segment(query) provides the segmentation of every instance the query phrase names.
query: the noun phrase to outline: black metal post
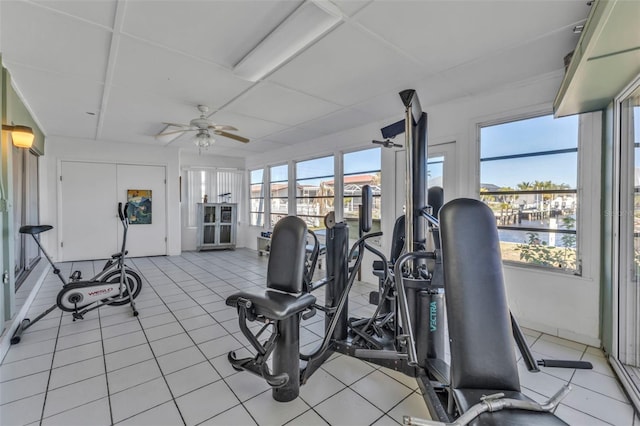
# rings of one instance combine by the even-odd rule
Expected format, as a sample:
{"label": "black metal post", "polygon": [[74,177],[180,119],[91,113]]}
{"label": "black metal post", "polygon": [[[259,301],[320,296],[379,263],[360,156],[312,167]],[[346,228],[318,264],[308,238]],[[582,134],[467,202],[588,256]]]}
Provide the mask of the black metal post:
{"label": "black metal post", "polygon": [[281,402],[288,402],[293,400],[298,397],[300,385],[299,337],[300,317],[298,313],[287,318],[277,322],[278,333],[272,358],[273,366],[273,375],[279,375],[285,372],[289,377],[287,383],[281,387],[272,389],[272,395],[275,400]]}

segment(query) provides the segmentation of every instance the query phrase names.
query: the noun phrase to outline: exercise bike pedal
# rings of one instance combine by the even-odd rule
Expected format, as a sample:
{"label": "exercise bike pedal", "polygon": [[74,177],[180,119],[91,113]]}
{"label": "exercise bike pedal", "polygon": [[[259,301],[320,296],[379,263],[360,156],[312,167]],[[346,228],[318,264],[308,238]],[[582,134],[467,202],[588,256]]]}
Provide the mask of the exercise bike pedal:
{"label": "exercise bike pedal", "polygon": [[82,274],[80,270],[76,270],[70,275],[69,279],[72,281],[78,281],[82,279]]}
{"label": "exercise bike pedal", "polygon": [[74,312],[72,313],[73,321],[74,323],[78,318],[78,320],[82,320],[84,319],[83,314],[76,312]]}

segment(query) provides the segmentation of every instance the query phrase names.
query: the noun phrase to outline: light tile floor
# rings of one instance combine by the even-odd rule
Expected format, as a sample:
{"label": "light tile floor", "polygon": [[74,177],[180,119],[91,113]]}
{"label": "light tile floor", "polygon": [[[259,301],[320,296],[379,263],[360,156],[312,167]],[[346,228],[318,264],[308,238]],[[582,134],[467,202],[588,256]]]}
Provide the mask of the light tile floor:
{"label": "light tile floor", "polygon": [[[239,249],[235,251],[188,253],[174,257],[137,258],[128,261],[144,276],[144,288],[136,300],[141,316],[133,317],[128,306],[104,307],[87,315],[85,320],[73,322],[70,314],[56,310],[25,333],[21,343],[10,348],[0,367],[0,424],[4,426],[23,425],[285,425],[389,425],[401,423],[403,415],[429,417],[415,380],[402,374],[342,355],[333,355],[301,389],[300,398],[288,403],[274,402],[269,388],[263,380],[248,373],[233,370],[227,360],[227,353],[233,349],[240,355],[248,354],[248,343],[239,331],[236,311],[225,305],[224,299],[232,292],[264,287],[267,259],[250,250]],[[594,366],[592,371],[544,368],[540,373],[529,373],[520,360],[519,367],[524,392],[536,400],[545,400],[568,381],[574,388],[555,413],[572,425],[640,425],[639,420],[600,350],[530,330],[523,330],[536,357],[590,360]],[[60,287],[59,281],[50,272],[27,315],[32,318],[52,303]],[[350,296],[350,310],[354,315],[370,313],[373,308],[368,302],[368,294],[376,285],[356,283]],[[318,315],[303,323],[302,346],[308,349],[318,341],[323,328],[323,316]],[[62,265],[66,273],[79,267],[89,277],[100,262],[77,262]]]}

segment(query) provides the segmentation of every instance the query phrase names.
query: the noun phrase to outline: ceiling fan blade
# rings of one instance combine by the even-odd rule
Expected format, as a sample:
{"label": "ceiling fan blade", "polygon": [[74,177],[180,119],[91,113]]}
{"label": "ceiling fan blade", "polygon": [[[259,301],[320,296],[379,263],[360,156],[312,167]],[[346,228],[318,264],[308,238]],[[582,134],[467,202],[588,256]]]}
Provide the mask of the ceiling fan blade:
{"label": "ceiling fan blade", "polygon": [[239,142],[248,143],[250,140],[241,136],[240,136],[222,131],[218,130],[217,130],[213,132],[218,135],[233,139],[239,141]]}
{"label": "ceiling fan blade", "polygon": [[232,126],[226,125],[221,125],[213,124],[215,125],[211,125],[207,128],[212,129],[219,131],[238,131],[238,129]]}
{"label": "ceiling fan blade", "polygon": [[181,133],[187,130],[178,130],[176,131],[164,132],[156,134],[155,137],[158,137],[170,135],[178,133]]}
{"label": "ceiling fan blade", "polygon": [[192,126],[188,125],[175,123],[164,122],[162,123],[168,126],[179,127],[185,128],[189,128]]}
{"label": "ceiling fan blade", "polygon": [[167,132],[160,133],[154,136],[156,136],[157,137],[169,135],[186,132],[191,131],[195,131],[199,129],[191,129],[187,128],[185,129]]}

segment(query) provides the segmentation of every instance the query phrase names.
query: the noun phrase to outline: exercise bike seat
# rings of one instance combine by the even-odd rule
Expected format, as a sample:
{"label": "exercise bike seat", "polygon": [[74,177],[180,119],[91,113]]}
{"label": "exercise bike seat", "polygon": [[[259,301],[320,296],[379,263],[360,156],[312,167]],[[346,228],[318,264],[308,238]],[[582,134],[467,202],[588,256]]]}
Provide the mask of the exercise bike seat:
{"label": "exercise bike seat", "polygon": [[20,227],[19,232],[19,233],[26,234],[36,235],[43,232],[53,229],[53,226],[49,225],[27,225]]}
{"label": "exercise bike seat", "polygon": [[[548,426],[559,426],[568,424],[549,412],[540,412],[512,409],[493,412],[488,412],[480,414],[476,419],[469,423],[470,426],[508,426],[525,425]],[[505,398],[530,401],[530,398],[517,391],[494,390],[484,389],[454,389],[453,393],[458,409],[464,412],[468,411],[470,407],[480,402],[483,396],[499,393],[503,393]]]}

